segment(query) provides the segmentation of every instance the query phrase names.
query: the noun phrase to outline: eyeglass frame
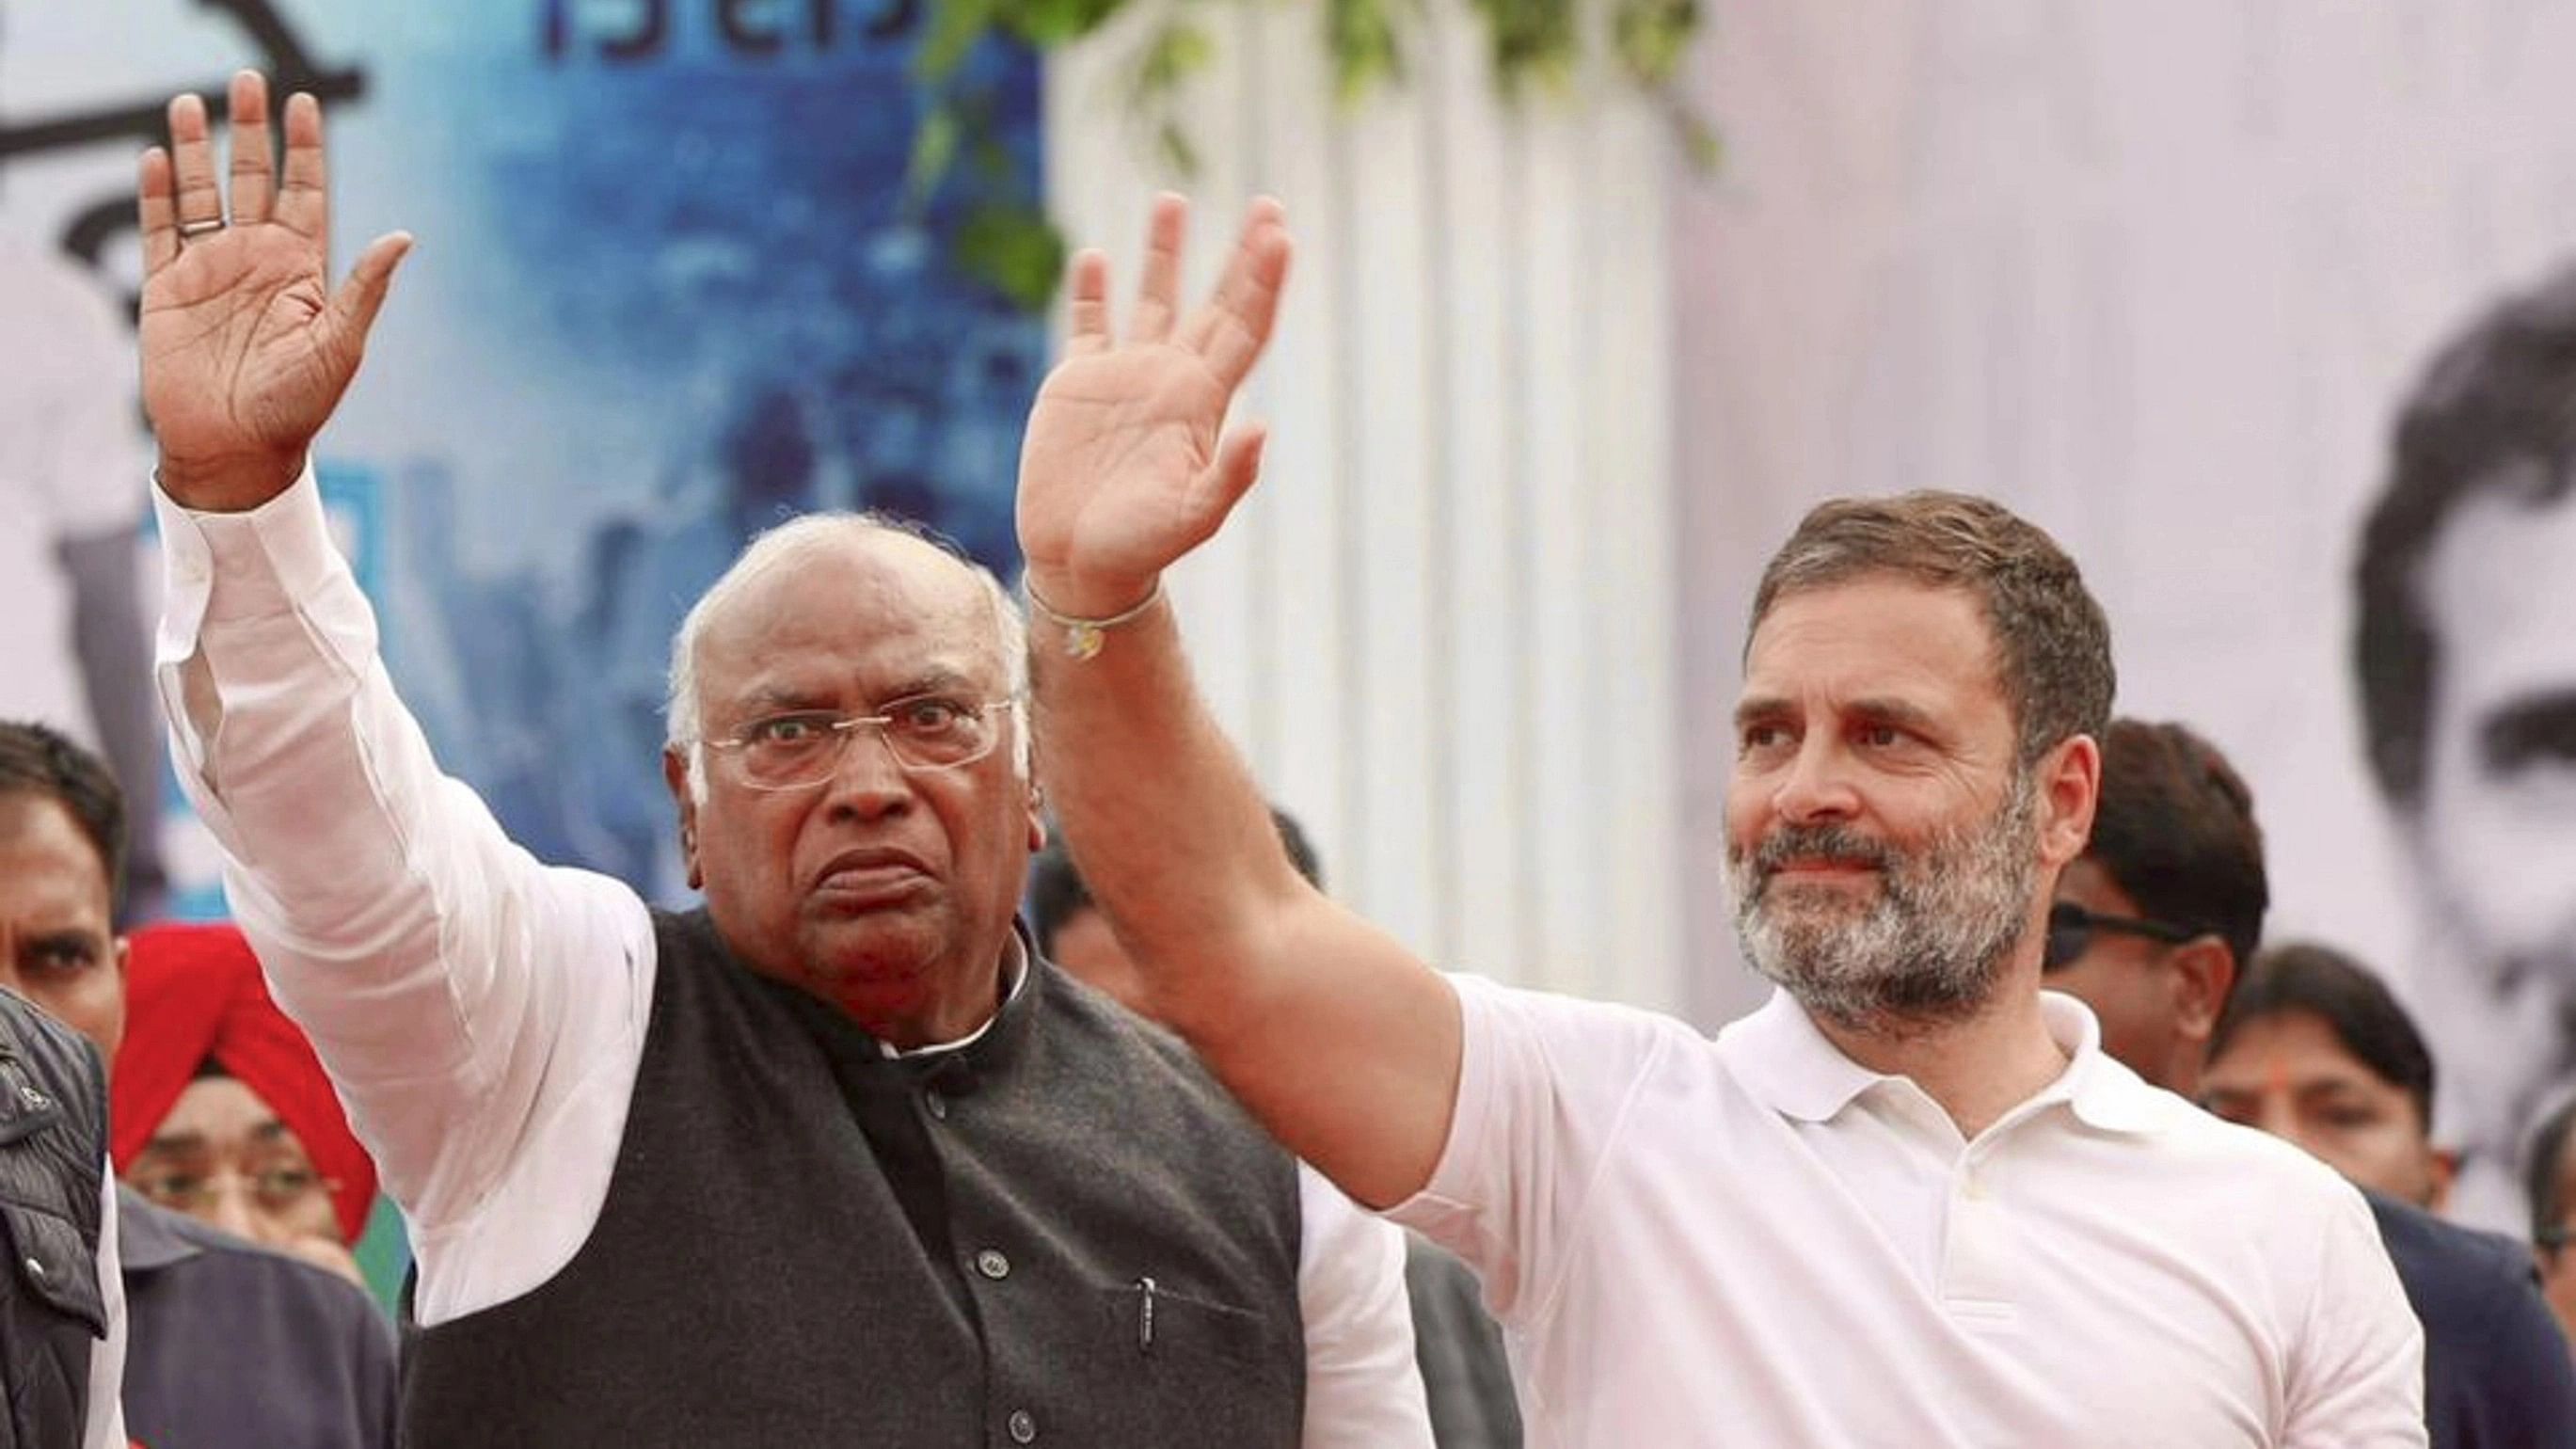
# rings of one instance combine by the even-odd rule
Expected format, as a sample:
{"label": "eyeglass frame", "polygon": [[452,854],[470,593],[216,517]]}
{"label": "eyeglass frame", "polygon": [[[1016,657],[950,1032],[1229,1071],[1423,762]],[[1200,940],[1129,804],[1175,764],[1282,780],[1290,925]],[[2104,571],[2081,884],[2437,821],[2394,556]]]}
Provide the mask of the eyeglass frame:
{"label": "eyeglass frame", "polygon": [[[2176,946],[2212,933],[2206,929],[2153,918],[2119,916],[2095,912],[2077,903],[2063,900],[2051,904],[2043,946],[2042,973],[2053,973],[2070,967],[2089,950],[2091,932],[2103,931],[2136,936]],[[2073,948],[2061,957],[2059,945],[2062,936],[2072,936]]]}
{"label": "eyeglass frame", "polygon": [[[226,1180],[240,1184],[250,1202],[273,1214],[282,1214],[316,1197],[327,1202],[340,1191],[342,1184],[310,1166],[281,1165],[248,1172],[226,1169],[214,1172],[190,1173],[167,1169],[144,1173],[126,1180],[126,1185],[154,1205],[193,1216],[221,1201]],[[189,1192],[162,1191],[158,1185],[172,1178],[186,1178],[199,1185]],[[308,1180],[299,1186],[281,1188],[272,1185],[277,1179],[297,1174]]]}
{"label": "eyeglass frame", "polygon": [[991,755],[1001,742],[1001,730],[996,728],[978,753],[953,761],[925,764],[907,758],[890,731],[900,708],[931,701],[955,706],[980,723],[988,711],[1025,709],[1025,697],[1013,693],[970,701],[928,690],[891,701],[876,713],[855,715],[829,709],[779,710],[750,720],[728,736],[702,738],[698,743],[706,748],[726,752],[738,762],[754,743],[753,732],[784,719],[809,719],[831,733],[835,740],[818,774],[783,784],[758,781],[739,762],[732,773],[748,789],[777,792],[805,789],[828,782],[840,771],[854,736],[864,727],[870,728],[902,772],[929,773],[966,768]]}

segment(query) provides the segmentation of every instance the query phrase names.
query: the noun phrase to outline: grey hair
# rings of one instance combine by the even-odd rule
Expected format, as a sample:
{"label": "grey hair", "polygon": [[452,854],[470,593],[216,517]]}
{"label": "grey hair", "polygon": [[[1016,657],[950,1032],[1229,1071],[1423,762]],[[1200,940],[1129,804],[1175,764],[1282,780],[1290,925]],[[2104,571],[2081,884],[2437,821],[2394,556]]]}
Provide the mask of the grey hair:
{"label": "grey hair", "polygon": [[823,511],[801,515],[759,533],[690,608],[672,638],[666,701],[666,747],[686,754],[692,797],[702,803],[706,797],[701,703],[696,670],[696,650],[706,626],[761,575],[795,557],[838,541],[892,534],[928,544],[967,569],[985,593],[993,615],[996,646],[1005,669],[1007,690],[1013,699],[1012,754],[1015,771],[1025,780],[1032,765],[1032,738],[1027,718],[1028,668],[1025,617],[1016,601],[994,574],[945,537],[917,522],[877,512]]}

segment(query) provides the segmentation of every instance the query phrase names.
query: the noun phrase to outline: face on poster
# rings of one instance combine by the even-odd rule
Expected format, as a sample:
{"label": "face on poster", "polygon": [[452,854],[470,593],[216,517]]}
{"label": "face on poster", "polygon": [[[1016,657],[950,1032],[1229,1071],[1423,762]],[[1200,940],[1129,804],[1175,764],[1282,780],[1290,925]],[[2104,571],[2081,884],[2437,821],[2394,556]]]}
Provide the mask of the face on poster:
{"label": "face on poster", "polygon": [[[670,806],[657,771],[668,641],[682,611],[756,530],[810,508],[881,508],[932,524],[1007,578],[1015,567],[1009,505],[1018,430],[1043,366],[1044,322],[958,274],[949,258],[950,207],[906,208],[902,185],[917,108],[905,69],[918,39],[918,8],[879,0],[468,0],[433,7],[388,0],[7,0],[0,4],[0,231],[72,258],[129,299],[139,280],[129,199],[135,153],[160,137],[163,101],[184,88],[218,99],[234,69],[263,69],[278,92],[313,90],[328,111],[337,261],[397,227],[418,237],[356,381],[315,458],[335,521],[383,620],[388,665],[447,768],[481,790],[512,834],[542,858],[607,870],[667,898],[678,890]],[[992,101],[1000,161],[1033,200],[1038,167],[1036,63],[998,50],[969,62]]]}

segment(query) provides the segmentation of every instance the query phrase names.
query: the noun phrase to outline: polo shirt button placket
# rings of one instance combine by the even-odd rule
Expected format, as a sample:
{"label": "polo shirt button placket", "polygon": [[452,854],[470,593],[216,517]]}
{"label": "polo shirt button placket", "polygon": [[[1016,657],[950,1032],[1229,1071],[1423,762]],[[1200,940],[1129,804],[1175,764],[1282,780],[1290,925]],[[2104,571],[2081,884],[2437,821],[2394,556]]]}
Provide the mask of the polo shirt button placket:
{"label": "polo shirt button placket", "polygon": [[1037,1426],[1033,1416],[1025,1408],[1012,1411],[1007,1421],[1007,1430],[1015,1444],[1026,1445],[1033,1443],[1037,1437]]}

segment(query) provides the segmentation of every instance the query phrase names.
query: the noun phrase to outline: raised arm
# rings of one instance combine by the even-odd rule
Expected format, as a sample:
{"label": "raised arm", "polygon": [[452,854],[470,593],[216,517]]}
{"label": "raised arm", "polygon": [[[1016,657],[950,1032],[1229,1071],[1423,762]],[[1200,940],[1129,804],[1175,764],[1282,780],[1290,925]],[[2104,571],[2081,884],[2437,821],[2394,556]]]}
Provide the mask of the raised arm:
{"label": "raised arm", "polygon": [[539,1233],[587,1227],[561,1200],[604,1189],[609,1152],[563,1151],[557,1138],[625,1099],[614,1074],[631,1071],[650,977],[647,913],[632,892],[600,877],[544,868],[512,844],[470,789],[442,775],[377,656],[375,617],[331,540],[306,454],[351,379],[406,237],[377,240],[336,289],[329,285],[321,112],[309,95],[287,103],[283,172],[271,165],[266,87],[247,72],[233,81],[229,219],[204,105],[185,96],[170,107],[172,147],[141,158],[139,202],[147,272],[142,313],[143,392],[160,448],[160,522],[168,575],[156,663],[178,779],[223,849],[230,907],[259,952],[280,1004],[306,1028],[422,1245],[424,1321],[530,1285],[474,1281],[441,1270],[441,1229],[485,1210]]}
{"label": "raised arm", "polygon": [[1386,1208],[1427,1183],[1446,1140],[1461,1059],[1460,1007],[1447,983],[1390,937],[1307,886],[1287,861],[1262,794],[1194,692],[1172,608],[1160,601],[1103,630],[1066,621],[1119,619],[1156,596],[1162,570],[1212,535],[1256,476],[1263,434],[1250,426],[1221,437],[1229,402],[1268,342],[1291,251],[1280,206],[1257,201],[1214,297],[1185,317],[1176,302],[1186,206],[1169,196],[1156,203],[1139,299],[1124,339],[1112,336],[1106,262],[1094,252],[1075,258],[1065,355],[1043,385],[1025,440],[1017,508],[1033,615],[1032,652],[1043,776],[1085,880],[1144,974],[1157,1009],[1276,1136],[1362,1203]]}

